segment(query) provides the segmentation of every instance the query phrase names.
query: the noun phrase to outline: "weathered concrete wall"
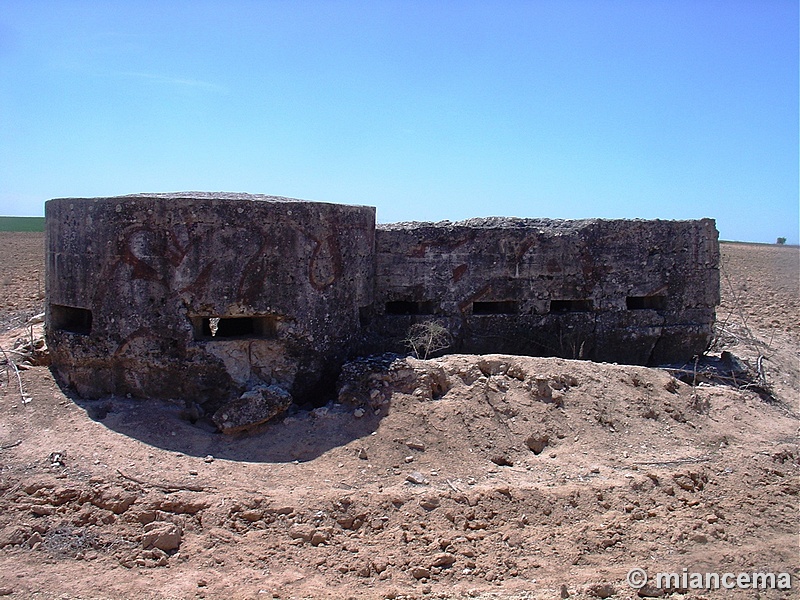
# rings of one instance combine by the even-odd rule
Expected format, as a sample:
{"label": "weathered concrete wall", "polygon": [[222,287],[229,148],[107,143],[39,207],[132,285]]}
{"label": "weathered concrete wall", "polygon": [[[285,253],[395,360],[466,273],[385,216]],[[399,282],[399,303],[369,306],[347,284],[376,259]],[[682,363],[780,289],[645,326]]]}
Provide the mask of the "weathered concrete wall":
{"label": "weathered concrete wall", "polygon": [[210,410],[248,390],[277,385],[301,400],[330,385],[359,336],[359,307],[372,303],[373,286],[374,208],[303,202],[264,196],[192,193],[89,199],[55,199],[46,204],[48,340],[54,368],[63,381],[88,398],[112,394],[196,400]]}
{"label": "weathered concrete wall", "polygon": [[684,221],[596,220],[572,221],[491,218],[452,223],[414,223],[379,226],[376,236],[376,285],[373,344],[380,345],[379,340],[392,339],[398,351],[411,323],[434,319],[448,328],[455,339],[452,351],[474,353],[494,352],[568,357],[649,365],[685,359],[704,350],[710,338],[715,306],[719,302],[718,243],[714,220]]}

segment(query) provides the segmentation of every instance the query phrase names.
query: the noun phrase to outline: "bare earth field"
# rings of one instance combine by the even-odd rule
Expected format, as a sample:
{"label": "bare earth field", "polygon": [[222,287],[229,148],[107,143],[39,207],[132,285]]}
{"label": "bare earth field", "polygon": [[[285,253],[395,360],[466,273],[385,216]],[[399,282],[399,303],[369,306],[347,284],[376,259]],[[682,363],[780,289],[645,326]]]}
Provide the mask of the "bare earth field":
{"label": "bare earth field", "polygon": [[[299,412],[246,436],[222,436],[205,422],[190,423],[181,406],[122,398],[85,402],[59,387],[46,366],[26,366],[18,353],[22,388],[0,353],[0,595],[16,598],[66,599],[87,598],[530,598],[800,598],[798,400],[800,396],[800,250],[795,247],[723,243],[722,305],[718,308],[718,338],[710,354],[729,353],[764,374],[772,398],[743,381],[725,383],[693,375],[680,382],[664,370],[546,358],[464,355],[383,365],[356,382],[370,402],[363,411],[335,404],[310,412]],[[27,319],[43,310],[43,233],[1,233],[0,238],[0,348],[24,352]],[[683,584],[664,591],[652,585],[656,572],[683,573],[791,573],[792,590],[706,590]],[[638,593],[625,582],[634,567],[646,570],[652,582]]]}

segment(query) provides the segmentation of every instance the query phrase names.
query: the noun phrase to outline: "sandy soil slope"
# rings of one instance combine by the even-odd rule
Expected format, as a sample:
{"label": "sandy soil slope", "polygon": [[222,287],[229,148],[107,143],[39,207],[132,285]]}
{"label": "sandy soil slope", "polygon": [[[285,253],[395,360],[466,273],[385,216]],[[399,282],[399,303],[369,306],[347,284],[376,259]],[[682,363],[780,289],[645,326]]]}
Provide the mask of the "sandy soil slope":
{"label": "sandy soil slope", "polygon": [[[723,302],[718,312],[719,336],[712,353],[729,352],[756,367],[759,361],[774,398],[696,377],[681,383],[664,370],[553,359],[500,356],[449,356],[429,361],[378,362],[342,396],[343,403],[292,415],[246,436],[224,437],[202,420],[192,425],[181,406],[119,398],[86,402],[59,388],[46,366],[21,367],[22,395],[14,373],[0,364],[0,594],[15,598],[542,598],[639,597],[624,579],[634,566],[655,572],[790,572],[793,590],[661,590],[646,586],[641,593],[678,598],[800,598],[798,536],[800,355],[800,250],[773,246],[723,244]],[[0,233],[0,348],[22,348],[29,333],[21,324],[42,309],[43,235]]]}

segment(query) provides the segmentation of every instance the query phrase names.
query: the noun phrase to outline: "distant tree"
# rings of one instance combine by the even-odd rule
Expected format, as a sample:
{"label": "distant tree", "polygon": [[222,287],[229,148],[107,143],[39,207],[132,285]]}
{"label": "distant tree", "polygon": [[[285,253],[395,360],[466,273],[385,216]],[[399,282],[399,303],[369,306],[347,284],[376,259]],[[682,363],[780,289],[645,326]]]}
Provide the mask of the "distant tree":
{"label": "distant tree", "polygon": [[776,243],[779,245],[783,245],[786,243],[787,239],[786,237],[778,237]]}

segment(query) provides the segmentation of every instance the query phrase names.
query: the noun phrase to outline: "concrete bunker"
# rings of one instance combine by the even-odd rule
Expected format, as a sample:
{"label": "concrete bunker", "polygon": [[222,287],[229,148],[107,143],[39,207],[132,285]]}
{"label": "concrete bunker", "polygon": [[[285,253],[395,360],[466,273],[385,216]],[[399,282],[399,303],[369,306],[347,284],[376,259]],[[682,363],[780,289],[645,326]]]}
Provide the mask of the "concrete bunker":
{"label": "concrete bunker", "polygon": [[[86,199],[57,199],[47,202],[47,334],[55,374],[82,397],[95,398],[113,394],[192,401],[214,416],[220,429],[234,431],[279,413],[290,404],[328,399],[342,363],[356,355],[407,350],[403,341],[412,325],[432,320],[447,328],[453,339],[450,352],[526,354],[652,365],[685,360],[705,349],[711,337],[715,306],[719,300],[718,243],[714,220],[680,221],[606,220],[561,221],[541,219],[487,218],[457,222],[375,225],[375,209],[266,196],[190,192]],[[249,415],[243,424],[230,417],[238,411]]]}
{"label": "concrete bunker", "polygon": [[265,196],[190,193],[90,199],[58,199],[47,202],[47,333],[57,376],[81,396],[92,398],[113,394],[172,399],[190,399],[212,412],[250,390],[278,386],[299,399],[310,398],[333,386],[340,365],[356,348],[359,338],[359,307],[372,303],[374,208],[295,201]]}
{"label": "concrete bunker", "polygon": [[[411,324],[432,319],[446,327],[454,339],[450,352],[519,354],[650,365],[683,361],[703,351],[710,341],[719,293],[719,248],[714,220],[679,221],[611,220],[590,219],[573,221],[492,217],[452,223],[402,223],[377,226],[374,315],[366,333],[373,340],[370,349],[403,351],[402,341]],[[404,311],[392,310],[398,305],[417,309]],[[436,307],[424,312],[420,307]]]}

